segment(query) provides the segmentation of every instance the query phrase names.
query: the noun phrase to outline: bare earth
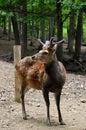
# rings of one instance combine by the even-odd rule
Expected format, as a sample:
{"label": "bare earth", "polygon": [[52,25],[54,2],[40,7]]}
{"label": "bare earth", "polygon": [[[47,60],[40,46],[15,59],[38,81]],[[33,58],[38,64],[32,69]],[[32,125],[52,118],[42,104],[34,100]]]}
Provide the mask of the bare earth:
{"label": "bare earth", "polygon": [[51,127],[47,126],[46,121],[46,108],[45,104],[41,91],[31,89],[27,94],[25,99],[26,107],[28,118],[28,120],[24,120],[22,119],[21,108],[21,103],[18,103],[14,101],[14,66],[12,63],[8,63],[3,61],[0,61],[0,130],[51,130],[49,129],[54,130],[86,130],[86,102],[84,104],[83,101],[86,101],[86,79],[86,75],[67,74],[67,81],[65,85],[62,93],[61,102],[61,109],[64,121],[67,124],[64,126],[60,126],[58,122],[58,116],[56,106],[54,99],[53,94],[50,94],[51,108],[50,106],[51,114],[51,121],[52,125]]}

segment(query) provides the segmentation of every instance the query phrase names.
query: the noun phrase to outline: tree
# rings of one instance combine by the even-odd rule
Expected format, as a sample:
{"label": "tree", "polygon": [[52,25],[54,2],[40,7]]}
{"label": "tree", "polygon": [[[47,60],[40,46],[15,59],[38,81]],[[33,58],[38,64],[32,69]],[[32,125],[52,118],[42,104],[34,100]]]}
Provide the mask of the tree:
{"label": "tree", "polygon": [[[62,8],[61,1],[59,0],[57,0],[56,6],[57,8],[57,39],[60,40],[63,38],[63,28],[62,15]],[[63,57],[63,46],[61,45],[59,46],[58,47],[56,53],[57,56],[60,61],[62,61]]]}
{"label": "tree", "polygon": [[[35,27],[34,22],[35,24],[34,20],[35,22],[34,15],[33,13],[31,18],[32,20],[32,40],[34,36],[35,38]],[[32,12],[34,12],[34,10],[33,6],[34,0],[32,0],[31,7],[32,5]]]}
{"label": "tree", "polygon": [[16,21],[16,16],[14,15],[15,16],[11,16],[12,23],[13,27],[13,29],[15,40],[15,45],[20,45],[20,40],[19,33],[17,19]]}
{"label": "tree", "polygon": [[25,57],[27,54],[27,19],[26,21],[27,15],[27,0],[23,0],[23,8],[22,6],[23,13],[22,13],[24,20],[23,18],[22,27],[22,57]]}
{"label": "tree", "polygon": [[11,17],[9,15],[8,20],[8,39],[10,42],[11,37],[10,39],[11,31]]}
{"label": "tree", "polygon": [[3,16],[3,34],[7,34],[6,25],[6,16]]}
{"label": "tree", "polygon": [[77,60],[79,60],[81,51],[81,45],[82,33],[82,29],[83,15],[83,11],[81,10],[79,10],[78,17],[78,21],[77,25],[76,36],[75,47],[75,51],[74,58]]}
{"label": "tree", "polygon": [[72,4],[70,8],[70,16],[69,20],[70,20],[69,24],[68,33],[68,47],[69,53],[73,53],[73,48],[75,36],[75,13],[73,7],[73,3],[74,5],[75,0],[71,0]]}
{"label": "tree", "polygon": [[40,24],[41,32],[41,38],[44,43],[45,39],[45,25],[44,12],[43,13],[44,7],[44,0],[42,0],[40,1],[41,13],[41,18],[42,16]]}
{"label": "tree", "polygon": [[55,25],[56,27],[55,22],[55,18],[51,17],[49,17],[49,39],[55,35]]}

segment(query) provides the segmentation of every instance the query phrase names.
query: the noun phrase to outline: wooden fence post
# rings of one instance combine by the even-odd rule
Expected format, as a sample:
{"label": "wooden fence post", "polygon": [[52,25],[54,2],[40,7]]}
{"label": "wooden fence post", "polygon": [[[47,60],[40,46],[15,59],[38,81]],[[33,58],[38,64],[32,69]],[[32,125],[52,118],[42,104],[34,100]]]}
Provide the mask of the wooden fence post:
{"label": "wooden fence post", "polygon": [[[18,77],[18,73],[17,75],[16,69],[14,73],[15,83],[15,101],[20,102],[20,88],[19,90],[20,86],[20,83]],[[16,65],[16,64],[21,58],[21,45],[14,45],[13,49],[14,51],[14,65]]]}

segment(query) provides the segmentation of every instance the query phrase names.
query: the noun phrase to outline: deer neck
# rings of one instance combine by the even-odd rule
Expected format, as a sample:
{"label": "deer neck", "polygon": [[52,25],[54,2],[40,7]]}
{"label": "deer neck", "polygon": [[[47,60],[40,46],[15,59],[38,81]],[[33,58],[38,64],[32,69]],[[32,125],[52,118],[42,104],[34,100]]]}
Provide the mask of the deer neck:
{"label": "deer neck", "polygon": [[50,79],[56,82],[59,82],[57,81],[61,82],[60,81],[63,77],[63,74],[60,67],[59,62],[57,59],[58,58],[54,58],[50,63],[46,64],[45,65],[45,71]]}
{"label": "deer neck", "polygon": [[[50,75],[50,74],[55,73],[53,72],[58,70],[56,69],[59,69],[59,64],[56,56],[55,56],[53,60],[46,64],[43,65],[45,65],[45,69],[46,73]],[[57,67],[58,67],[58,68],[57,68]]]}

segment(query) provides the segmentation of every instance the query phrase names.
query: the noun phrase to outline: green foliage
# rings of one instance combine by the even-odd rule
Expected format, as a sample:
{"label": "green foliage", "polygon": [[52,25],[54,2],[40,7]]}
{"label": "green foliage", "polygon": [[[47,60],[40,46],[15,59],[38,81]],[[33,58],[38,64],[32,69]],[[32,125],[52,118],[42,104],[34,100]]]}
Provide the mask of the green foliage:
{"label": "green foliage", "polygon": [[0,11],[0,15],[3,17],[4,16],[8,16],[6,17],[10,16],[14,16],[13,12],[9,12],[9,13],[5,11]]}
{"label": "green foliage", "polygon": [[[51,17],[56,18],[57,14],[56,7],[56,1],[58,0],[27,0],[27,17],[23,17],[22,19],[22,13],[23,13],[22,8],[22,6],[24,2],[24,0],[0,0],[0,17],[7,16],[7,17],[10,16],[15,16],[13,15],[18,13],[21,14],[21,16],[19,19],[16,14],[16,17],[19,22],[20,22],[24,21],[31,25],[32,17],[35,21],[35,25],[33,26],[37,26],[36,29],[38,26],[38,25],[42,19],[45,19],[46,29],[47,31],[48,27],[49,22],[48,24],[49,17]],[[77,14],[78,10],[81,10],[86,13],[86,0],[75,0],[75,2],[71,2],[74,0],[59,0],[60,3],[61,1],[62,7],[62,17],[63,21],[65,18],[64,29],[64,33],[66,37],[67,32],[66,34],[66,29],[68,26],[68,24],[69,20],[68,20],[70,15],[67,15],[71,13],[70,12],[71,8],[74,12],[74,14]],[[84,20],[86,18],[85,16]],[[31,28],[30,25],[29,27]]]}
{"label": "green foliage", "polygon": [[40,16],[41,17],[52,16],[56,14],[56,7],[53,1],[51,2],[48,1],[50,0],[42,2],[40,1],[42,0],[36,1],[36,0],[32,3],[28,2],[28,14],[32,14],[33,12],[33,15],[37,17],[38,16],[39,17]]}
{"label": "green foliage", "polygon": [[64,8],[69,9],[71,8],[76,11],[79,10],[83,10],[81,11],[86,12],[86,0],[75,0],[75,2],[74,2],[71,0],[63,0],[63,2],[62,3]]}

